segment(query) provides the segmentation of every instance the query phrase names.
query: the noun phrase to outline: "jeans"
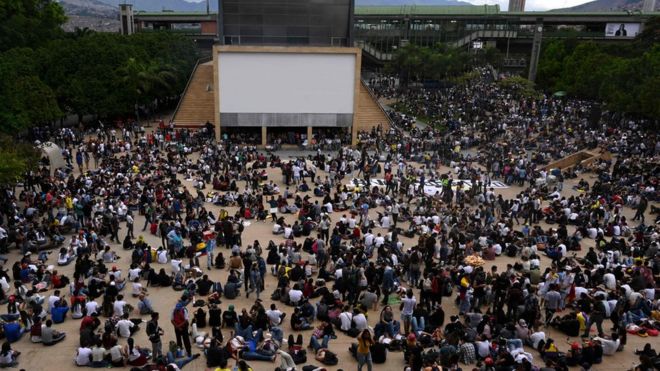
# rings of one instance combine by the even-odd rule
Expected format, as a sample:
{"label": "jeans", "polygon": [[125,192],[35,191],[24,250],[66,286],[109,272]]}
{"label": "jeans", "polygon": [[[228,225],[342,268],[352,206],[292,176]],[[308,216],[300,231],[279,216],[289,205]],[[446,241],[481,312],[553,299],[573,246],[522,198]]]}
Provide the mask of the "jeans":
{"label": "jeans", "polygon": [[152,359],[156,359],[160,356],[162,355],[162,341],[157,341],[159,342],[152,342]]}
{"label": "jeans", "polygon": [[168,364],[170,363],[174,363],[179,367],[177,368],[182,368],[196,358],[190,356],[177,359],[175,358],[174,354],[171,353],[173,352],[168,352],[167,355],[167,360]]}
{"label": "jeans", "polygon": [[268,361],[271,361],[273,358],[273,356],[264,354],[257,352],[253,352],[248,350],[241,352],[241,357],[246,360]]}
{"label": "jeans", "polygon": [[598,335],[602,337],[604,334],[602,326],[603,318],[602,316],[592,315],[589,319],[589,321],[586,327],[584,332],[583,337],[588,337],[592,326],[595,322],[598,331]]}
{"label": "jeans", "polygon": [[281,344],[283,341],[283,331],[280,327],[276,326],[272,326],[270,329],[270,333],[271,333],[273,339],[277,341],[277,342]]}
{"label": "jeans", "polygon": [[506,343],[508,351],[510,352],[516,349],[523,348],[523,343],[521,339],[508,339],[506,340],[507,344]]}
{"label": "jeans", "polygon": [[374,329],[377,338],[386,333],[392,338],[400,333],[400,322],[395,320],[390,321],[392,322],[382,323],[382,322],[376,325]]}
{"label": "jeans", "polygon": [[242,336],[246,341],[250,340],[254,340],[258,343],[261,338],[262,332],[261,328],[256,330],[257,334],[253,336],[253,329],[252,325],[248,325],[248,327],[244,329],[239,326],[241,325],[237,323],[235,326],[235,336]]}
{"label": "jeans", "polygon": [[425,318],[423,317],[412,317],[411,325],[412,327],[412,331],[417,335],[415,336],[419,336],[422,331],[424,331],[425,327]]}
{"label": "jeans", "polygon": [[357,358],[358,362],[358,371],[362,371],[362,367],[366,362],[367,366],[367,371],[372,371],[373,364],[372,362],[371,353],[361,354],[363,353],[356,353]]}
{"label": "jeans", "polygon": [[310,343],[313,349],[316,351],[319,349],[328,347],[329,337],[328,335],[324,335],[321,343],[319,343],[317,338],[313,336],[310,339]]}
{"label": "jeans", "polygon": [[207,267],[210,271],[214,263],[214,258],[213,253],[214,252],[211,251],[207,252]]}

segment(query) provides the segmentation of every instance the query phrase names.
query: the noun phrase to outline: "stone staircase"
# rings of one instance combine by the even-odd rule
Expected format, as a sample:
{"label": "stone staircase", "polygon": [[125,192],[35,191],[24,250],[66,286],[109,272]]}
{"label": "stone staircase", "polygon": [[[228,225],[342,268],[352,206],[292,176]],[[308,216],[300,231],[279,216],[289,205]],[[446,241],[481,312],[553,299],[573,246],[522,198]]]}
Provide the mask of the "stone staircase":
{"label": "stone staircase", "polygon": [[357,117],[357,129],[367,131],[381,124],[383,130],[389,129],[390,123],[389,117],[386,113],[364,81],[361,81],[359,96],[359,109]]}
{"label": "stone staircase", "polygon": [[213,62],[198,63],[194,70],[174,115],[173,121],[177,127],[200,128],[204,126],[206,122],[214,123],[215,110],[214,103],[213,74]]}

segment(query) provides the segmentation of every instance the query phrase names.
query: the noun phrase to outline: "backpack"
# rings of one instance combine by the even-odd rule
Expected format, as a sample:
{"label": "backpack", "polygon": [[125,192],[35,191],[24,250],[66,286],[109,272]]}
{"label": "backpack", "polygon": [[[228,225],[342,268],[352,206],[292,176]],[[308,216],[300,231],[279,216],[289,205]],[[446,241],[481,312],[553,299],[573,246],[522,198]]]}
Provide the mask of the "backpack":
{"label": "backpack", "polygon": [[377,364],[381,364],[386,362],[387,354],[387,349],[385,345],[381,343],[376,343],[374,344],[373,344],[370,350],[373,362]]}
{"label": "backpack", "polygon": [[185,328],[187,323],[185,316],[185,307],[175,309],[173,315],[173,324],[177,329]]}
{"label": "backpack", "polygon": [[338,364],[338,359],[336,354],[326,349],[324,358],[321,362],[325,365],[333,366]]}
{"label": "backpack", "polygon": [[290,354],[293,360],[296,365],[300,364],[304,364],[308,362],[307,361],[306,350],[302,349],[300,349],[294,351]]}
{"label": "backpack", "polygon": [[146,328],[146,332],[150,341],[154,342],[158,342],[160,339],[160,337],[158,333],[158,327],[155,322],[151,321],[150,320],[147,324]]}
{"label": "backpack", "polygon": [[530,295],[526,298],[525,303],[525,310],[524,308],[525,313],[538,313],[539,306],[538,301],[538,300],[535,296],[531,295]]}
{"label": "backpack", "polygon": [[206,317],[206,312],[201,308],[199,308],[196,313],[195,316],[196,321],[197,325],[198,328],[202,328],[206,327],[206,322],[207,324]]}

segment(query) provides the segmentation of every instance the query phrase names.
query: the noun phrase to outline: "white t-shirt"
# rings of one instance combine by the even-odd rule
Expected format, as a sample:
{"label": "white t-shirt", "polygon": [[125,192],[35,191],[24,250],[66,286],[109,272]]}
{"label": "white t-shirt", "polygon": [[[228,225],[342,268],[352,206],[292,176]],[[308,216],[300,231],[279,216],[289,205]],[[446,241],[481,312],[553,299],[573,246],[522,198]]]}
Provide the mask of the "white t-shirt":
{"label": "white t-shirt", "polygon": [[119,336],[124,337],[122,338],[127,338],[131,336],[130,330],[134,327],[134,323],[131,321],[127,319],[123,319],[119,321],[118,321],[117,325]]}
{"label": "white t-shirt", "polygon": [[403,304],[402,315],[412,315],[416,304],[416,299],[414,296],[410,298],[406,297],[402,298],[401,300]]}
{"label": "white t-shirt", "polygon": [[266,311],[266,314],[270,321],[271,325],[279,325],[281,322],[281,317],[282,313],[280,310],[276,309],[274,310],[270,310]]}
{"label": "white t-shirt", "polygon": [[57,302],[61,299],[58,296],[52,295],[48,297],[48,312],[50,313],[56,302]]}
{"label": "white t-shirt", "polygon": [[369,327],[368,326],[368,325],[366,317],[362,313],[358,313],[360,314],[354,315],[352,319],[355,324],[356,328],[361,331]]}
{"label": "white t-shirt", "polygon": [[81,348],[78,348],[78,352],[75,359],[75,362],[77,366],[86,366],[90,365],[91,361],[92,351],[90,348],[83,347],[79,347]]}
{"label": "white t-shirt", "polygon": [[137,282],[133,282],[132,285],[132,293],[134,296],[138,296],[141,292],[142,293],[143,286],[141,283]]}
{"label": "white t-shirt", "polygon": [[298,303],[301,299],[303,295],[303,292],[299,290],[297,290],[291,289],[289,292],[289,298],[292,303]]}
{"label": "white t-shirt", "polygon": [[537,348],[540,341],[545,339],[546,336],[544,332],[540,332],[539,330],[539,332],[535,332],[530,335],[530,341],[532,342],[533,346],[535,349]]}
{"label": "white t-shirt", "polygon": [[610,290],[614,290],[616,287],[616,278],[614,274],[610,273],[605,273],[603,276],[603,281],[606,288]]}
{"label": "white t-shirt", "polygon": [[90,301],[86,303],[85,307],[88,315],[92,315],[93,313],[97,313],[98,305],[98,303],[94,301]]}
{"label": "white t-shirt", "polygon": [[111,359],[114,361],[118,361],[122,359],[123,359],[123,355],[121,353],[121,349],[122,349],[120,345],[114,345],[109,351],[110,356],[111,354]]}
{"label": "white t-shirt", "polygon": [[341,325],[340,329],[343,331],[347,331],[351,328],[352,314],[348,312],[342,312],[339,316],[340,322],[341,320]]}
{"label": "white t-shirt", "polygon": [[477,349],[477,353],[480,357],[484,358],[490,356],[490,345],[491,347],[490,341],[486,340],[484,341],[476,341],[475,344]]}
{"label": "white t-shirt", "polygon": [[133,281],[136,278],[138,278],[141,272],[141,269],[139,268],[129,269],[128,277],[129,281]]}
{"label": "white t-shirt", "polygon": [[167,262],[167,252],[166,250],[163,250],[159,251],[157,255],[158,255],[157,259],[159,264],[166,264]]}
{"label": "white t-shirt", "polygon": [[122,317],[124,312],[124,306],[127,304],[126,301],[122,300],[116,300],[113,305],[114,315],[120,317]]}

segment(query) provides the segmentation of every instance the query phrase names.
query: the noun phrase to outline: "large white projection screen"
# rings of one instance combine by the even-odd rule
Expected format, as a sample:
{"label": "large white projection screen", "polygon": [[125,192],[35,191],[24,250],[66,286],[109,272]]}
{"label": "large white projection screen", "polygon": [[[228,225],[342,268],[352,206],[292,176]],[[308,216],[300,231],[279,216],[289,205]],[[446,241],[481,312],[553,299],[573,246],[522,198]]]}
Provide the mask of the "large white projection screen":
{"label": "large white projection screen", "polygon": [[222,52],[218,54],[220,113],[271,113],[280,114],[284,113],[309,114],[352,114],[354,101],[356,54],[295,53]]}

